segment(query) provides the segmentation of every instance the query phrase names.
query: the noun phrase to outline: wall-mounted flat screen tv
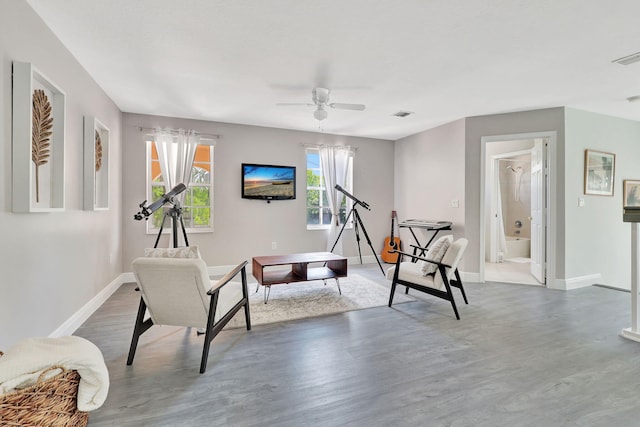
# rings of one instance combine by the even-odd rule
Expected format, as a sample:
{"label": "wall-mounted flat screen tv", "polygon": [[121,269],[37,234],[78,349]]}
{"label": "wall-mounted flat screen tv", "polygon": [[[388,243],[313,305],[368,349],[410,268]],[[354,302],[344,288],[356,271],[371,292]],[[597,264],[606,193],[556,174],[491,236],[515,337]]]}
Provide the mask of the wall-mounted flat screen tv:
{"label": "wall-mounted flat screen tv", "polygon": [[296,198],[296,168],[293,166],[284,166],[242,163],[242,198],[251,199],[274,200],[287,200]]}

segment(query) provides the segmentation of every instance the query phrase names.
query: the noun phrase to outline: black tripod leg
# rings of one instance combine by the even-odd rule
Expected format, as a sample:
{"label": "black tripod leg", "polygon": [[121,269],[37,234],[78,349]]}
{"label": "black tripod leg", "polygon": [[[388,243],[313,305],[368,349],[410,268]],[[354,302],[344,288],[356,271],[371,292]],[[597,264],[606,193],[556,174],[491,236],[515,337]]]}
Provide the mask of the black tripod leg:
{"label": "black tripod leg", "polygon": [[172,217],[172,231],[173,243],[173,247],[176,248],[178,247],[178,243],[177,224],[177,218],[174,213]]}
{"label": "black tripod leg", "polygon": [[349,219],[354,211],[354,208],[352,208],[349,213],[345,219],[345,221],[333,245],[330,251],[331,253],[334,250],[345,228],[348,223]]}
{"label": "black tripod leg", "polygon": [[360,225],[361,228],[364,234],[368,244],[371,249],[374,256],[378,264],[383,275],[385,275],[385,272],[377,255],[372,245],[371,241],[362,221],[357,211],[355,211],[355,216]]}
{"label": "black tripod leg", "polygon": [[[360,263],[362,264],[362,256],[361,252],[360,239],[358,227],[358,220],[354,221],[354,231],[356,239],[358,250]],[[357,210],[355,214],[356,218],[359,218],[357,212]]]}
{"label": "black tripod leg", "polygon": [[180,215],[180,222],[183,235],[185,244],[185,246],[189,247],[189,244],[185,227],[182,215]]}
{"label": "black tripod leg", "polygon": [[163,217],[163,218],[158,235],[154,244],[154,248],[157,248],[164,226],[165,221],[167,217],[167,213],[165,213]]}

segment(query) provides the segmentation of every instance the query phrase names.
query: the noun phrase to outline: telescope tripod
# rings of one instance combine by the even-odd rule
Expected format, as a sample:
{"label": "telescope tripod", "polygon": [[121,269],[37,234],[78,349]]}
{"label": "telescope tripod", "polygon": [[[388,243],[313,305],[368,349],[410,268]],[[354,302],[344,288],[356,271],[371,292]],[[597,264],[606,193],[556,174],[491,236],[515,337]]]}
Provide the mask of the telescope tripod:
{"label": "telescope tripod", "polygon": [[348,223],[350,217],[353,215],[354,219],[354,229],[359,255],[360,262],[362,265],[362,258],[360,242],[359,227],[362,229],[363,233],[368,244],[371,249],[374,256],[378,264],[383,275],[385,274],[384,270],[377,256],[373,247],[370,239],[363,222],[356,208],[355,203],[347,216],[343,225],[330,251],[333,252],[345,228]]}
{"label": "telescope tripod", "polygon": [[172,236],[173,248],[178,248],[178,222],[179,222],[182,232],[185,244],[188,248],[189,245],[187,236],[182,215],[182,208],[176,203],[170,208],[164,212],[163,220],[158,233],[154,246],[156,249],[163,231],[164,225],[167,218],[171,218]]}

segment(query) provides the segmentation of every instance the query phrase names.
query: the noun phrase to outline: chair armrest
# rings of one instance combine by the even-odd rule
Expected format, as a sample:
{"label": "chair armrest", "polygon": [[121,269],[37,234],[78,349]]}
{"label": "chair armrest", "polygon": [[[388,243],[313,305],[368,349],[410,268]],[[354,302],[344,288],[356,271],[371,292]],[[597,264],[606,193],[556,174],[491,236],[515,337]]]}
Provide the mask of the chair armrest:
{"label": "chair armrest", "polygon": [[419,256],[396,250],[397,251],[391,251],[391,253],[397,253],[401,255],[402,256],[407,256],[413,259],[419,260],[427,262],[438,265],[439,266],[443,266],[448,268],[452,268],[451,267],[450,265],[435,261],[424,258]]}
{"label": "chair armrest", "polygon": [[231,281],[239,272],[243,271],[243,274],[248,261],[245,260],[213,285],[207,293],[208,295],[212,295],[214,293],[219,289]]}
{"label": "chair armrest", "polygon": [[410,247],[417,249],[425,250],[425,251],[429,249],[427,248],[425,248],[421,246],[417,245],[410,244]]}

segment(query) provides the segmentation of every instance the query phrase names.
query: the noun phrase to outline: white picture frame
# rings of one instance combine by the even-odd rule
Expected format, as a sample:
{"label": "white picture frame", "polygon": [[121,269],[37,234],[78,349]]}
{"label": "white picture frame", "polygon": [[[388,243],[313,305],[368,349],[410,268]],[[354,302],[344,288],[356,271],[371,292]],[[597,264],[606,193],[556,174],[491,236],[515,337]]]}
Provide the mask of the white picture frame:
{"label": "white picture frame", "polygon": [[109,209],[109,180],[110,176],[109,172],[110,164],[110,132],[107,126],[98,120],[93,116],[84,116],[84,155],[83,206],[85,210],[98,211]]}
{"label": "white picture frame", "polygon": [[[12,211],[17,213],[65,211],[65,187],[64,183],[65,169],[64,159],[65,155],[65,93],[38,70],[29,63],[13,61],[12,120]],[[46,139],[46,150],[41,147],[37,150],[42,156],[44,162],[37,166],[33,160],[34,147],[32,133],[34,125],[34,94],[36,90],[42,91],[50,108],[46,116],[52,119],[49,135]]]}
{"label": "white picture frame", "polygon": [[585,153],[584,180],[584,194],[587,195],[613,196],[614,192],[615,176],[615,154],[587,149]]}

